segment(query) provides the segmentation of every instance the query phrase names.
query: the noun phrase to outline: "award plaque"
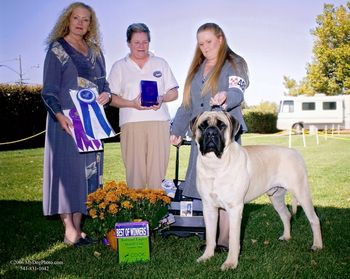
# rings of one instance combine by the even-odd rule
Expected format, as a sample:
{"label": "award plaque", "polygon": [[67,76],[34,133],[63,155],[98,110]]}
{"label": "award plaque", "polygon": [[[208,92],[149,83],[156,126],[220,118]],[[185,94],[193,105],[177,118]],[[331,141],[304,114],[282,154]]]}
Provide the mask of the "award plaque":
{"label": "award plaque", "polygon": [[147,107],[153,106],[154,105],[158,105],[158,92],[157,83],[156,81],[142,80],[141,81],[141,105]]}

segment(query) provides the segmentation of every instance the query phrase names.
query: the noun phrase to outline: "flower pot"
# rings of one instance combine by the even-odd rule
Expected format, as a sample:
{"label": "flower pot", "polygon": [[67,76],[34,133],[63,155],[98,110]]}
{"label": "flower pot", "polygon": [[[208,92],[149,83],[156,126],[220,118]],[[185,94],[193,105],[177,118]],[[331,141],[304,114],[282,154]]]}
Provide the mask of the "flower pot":
{"label": "flower pot", "polygon": [[110,247],[115,251],[117,251],[117,238],[115,234],[115,230],[114,229],[110,230],[106,235],[106,238],[108,241]]}

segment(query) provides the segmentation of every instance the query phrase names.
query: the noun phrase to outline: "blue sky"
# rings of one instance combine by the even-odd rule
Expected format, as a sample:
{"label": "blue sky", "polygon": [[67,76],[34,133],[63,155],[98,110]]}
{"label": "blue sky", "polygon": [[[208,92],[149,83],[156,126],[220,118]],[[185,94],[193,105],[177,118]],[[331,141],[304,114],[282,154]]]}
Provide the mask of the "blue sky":
{"label": "blue sky", "polygon": [[[246,59],[249,67],[251,86],[246,90],[245,98],[248,105],[255,105],[263,101],[278,102],[285,90],[283,83],[283,75],[299,80],[306,75],[306,64],[312,61],[312,49],[314,39],[310,32],[316,25],[316,16],[322,13],[324,3],[330,3],[336,6],[345,5],[347,1],[297,0],[292,1],[274,0],[171,0],[86,0],[85,2],[94,8],[98,17],[103,38],[103,50],[106,58],[108,74],[113,62],[129,53],[126,44],[125,32],[128,25],[137,22],[145,22],[151,30],[151,40],[150,49],[168,61],[180,86],[180,99],[169,106],[172,115],[182,100],[182,90],[187,71],[194,52],[196,41],[196,31],[200,25],[206,22],[215,22],[223,28],[231,48]],[[21,55],[23,77],[25,82],[41,84],[45,49],[44,42],[62,10],[73,1],[63,0],[0,0],[0,66],[0,78],[0,82],[14,82],[19,80],[19,55]]]}

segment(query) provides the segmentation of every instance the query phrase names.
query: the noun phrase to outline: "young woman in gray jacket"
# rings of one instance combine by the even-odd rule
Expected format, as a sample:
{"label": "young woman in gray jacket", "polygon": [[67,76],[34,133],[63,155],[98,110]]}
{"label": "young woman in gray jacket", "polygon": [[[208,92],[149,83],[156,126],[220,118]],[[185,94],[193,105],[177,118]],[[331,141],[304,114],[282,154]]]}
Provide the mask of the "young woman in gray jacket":
{"label": "young woman in gray jacket", "polygon": [[[241,125],[241,131],[236,136],[235,140],[240,143],[240,134],[247,130],[242,113],[241,105],[244,99],[244,93],[249,84],[248,72],[248,68],[244,59],[232,51],[228,45],[224,32],[216,23],[206,23],[199,27],[197,34],[197,44],[194,57],[185,82],[183,99],[182,104],[178,109],[172,124],[170,140],[173,145],[177,145],[181,144],[182,138],[190,133],[189,126],[190,121],[202,112],[211,110],[212,105],[219,105],[237,119]],[[200,199],[199,193],[196,188],[196,160],[198,152],[194,141],[192,141],[189,162],[185,180],[181,185],[184,196]],[[227,251],[229,235],[229,223],[228,214],[223,210],[219,210],[219,233],[217,249]]]}

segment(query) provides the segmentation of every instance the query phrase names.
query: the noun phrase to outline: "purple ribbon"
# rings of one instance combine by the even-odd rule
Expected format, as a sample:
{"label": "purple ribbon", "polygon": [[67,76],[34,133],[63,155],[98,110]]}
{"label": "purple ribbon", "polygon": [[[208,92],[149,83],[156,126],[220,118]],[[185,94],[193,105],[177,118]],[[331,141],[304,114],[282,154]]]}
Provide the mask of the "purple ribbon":
{"label": "purple ribbon", "polygon": [[[70,109],[69,115],[72,120],[74,128],[74,132],[76,140],[77,145],[80,150],[87,150],[90,146],[94,151],[95,149],[95,145],[98,150],[101,145],[101,144],[99,140],[90,140],[85,133],[83,126],[76,108],[71,108],[73,109]],[[85,149],[84,147],[85,144]]]}

